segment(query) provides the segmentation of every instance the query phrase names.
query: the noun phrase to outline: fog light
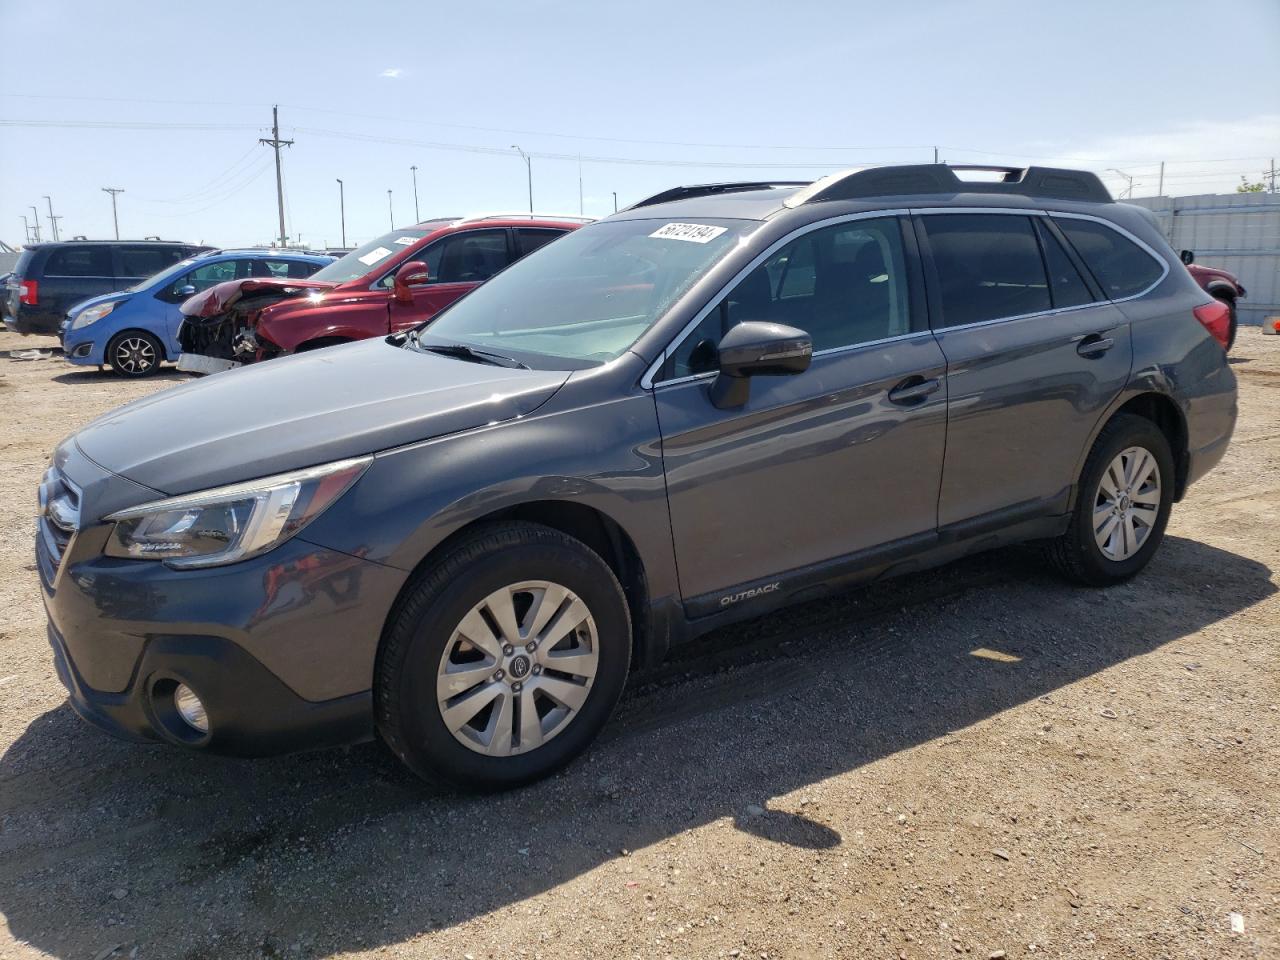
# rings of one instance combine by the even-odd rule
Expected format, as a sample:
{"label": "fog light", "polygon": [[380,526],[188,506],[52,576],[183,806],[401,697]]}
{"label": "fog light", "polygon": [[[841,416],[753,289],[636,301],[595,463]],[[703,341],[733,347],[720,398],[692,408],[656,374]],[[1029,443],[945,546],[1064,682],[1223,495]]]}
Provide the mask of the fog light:
{"label": "fog light", "polygon": [[179,684],[174,691],[174,703],[179,714],[186,723],[194,729],[201,733],[208,733],[209,727],[206,711],[204,704],[192,690],[184,684]]}

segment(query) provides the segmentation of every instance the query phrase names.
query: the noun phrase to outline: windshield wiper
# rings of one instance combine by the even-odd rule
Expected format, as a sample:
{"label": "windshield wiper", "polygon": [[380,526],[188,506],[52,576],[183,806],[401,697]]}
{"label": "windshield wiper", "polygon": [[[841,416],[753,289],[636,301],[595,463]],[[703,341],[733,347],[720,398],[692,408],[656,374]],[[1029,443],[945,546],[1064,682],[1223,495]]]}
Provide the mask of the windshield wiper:
{"label": "windshield wiper", "polygon": [[513,358],[477,349],[461,343],[445,344],[423,344],[418,336],[412,334],[412,341],[418,349],[473,362],[485,363],[502,367],[520,369],[530,369],[527,365]]}

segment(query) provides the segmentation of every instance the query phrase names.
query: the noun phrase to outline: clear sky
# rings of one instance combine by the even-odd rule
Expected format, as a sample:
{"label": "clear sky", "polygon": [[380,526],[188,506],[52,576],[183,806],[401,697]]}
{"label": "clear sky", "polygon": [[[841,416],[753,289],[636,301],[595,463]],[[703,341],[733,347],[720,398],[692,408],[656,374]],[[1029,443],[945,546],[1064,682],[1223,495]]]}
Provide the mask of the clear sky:
{"label": "clear sky", "polygon": [[[268,135],[272,103],[280,104],[281,136],[296,141],[284,154],[288,234],[308,245],[340,243],[337,177],[345,180],[348,245],[387,231],[389,188],[397,226],[415,219],[410,165],[417,166],[420,217],[527,208],[526,170],[512,143],[532,154],[534,203],[539,211],[578,213],[580,163],[585,212],[597,215],[670,185],[746,178],[809,179],[846,166],[931,160],[935,144],[946,161],[1116,167],[1135,177],[1135,196],[1156,194],[1158,161],[1167,160],[1165,194],[1231,191],[1245,172],[1255,181],[1280,149],[1280,0],[1109,0],[969,0],[965,2],[710,2],[536,0],[458,3],[295,0],[0,0],[0,239],[17,244],[35,204],[47,238],[47,194],[65,236],[111,237],[111,202],[101,187],[118,187],[122,237],[151,235],[226,245],[268,242],[277,232],[272,152],[255,139]],[[1108,185],[1119,194],[1128,181],[1108,172]]]}

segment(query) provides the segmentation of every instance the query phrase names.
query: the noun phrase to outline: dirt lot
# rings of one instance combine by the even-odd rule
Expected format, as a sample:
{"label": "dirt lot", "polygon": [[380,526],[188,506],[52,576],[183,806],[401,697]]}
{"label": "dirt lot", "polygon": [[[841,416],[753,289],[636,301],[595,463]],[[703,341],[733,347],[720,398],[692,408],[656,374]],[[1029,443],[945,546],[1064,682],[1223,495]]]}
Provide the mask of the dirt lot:
{"label": "dirt lot", "polygon": [[1167,540],[1151,568],[1134,583],[1102,593],[1063,585],[1027,550],[1003,551],[723,631],[684,651],[658,674],[634,679],[621,709],[591,754],[551,781],[505,796],[465,797],[415,783],[375,745],[268,761],[232,761],[116,742],[77,721],[51,667],[30,540],[35,485],[56,441],[106,408],[185,379],[176,374],[140,384],[74,370],[59,359],[11,363],[8,352],[39,344],[0,333],[0,402],[8,415],[0,437],[0,752],[0,957],[157,958],[385,956],[435,958],[1169,957],[1280,957],[1280,534],[1280,340],[1245,329],[1232,359],[1241,384],[1241,419],[1226,461],[1175,509]]}

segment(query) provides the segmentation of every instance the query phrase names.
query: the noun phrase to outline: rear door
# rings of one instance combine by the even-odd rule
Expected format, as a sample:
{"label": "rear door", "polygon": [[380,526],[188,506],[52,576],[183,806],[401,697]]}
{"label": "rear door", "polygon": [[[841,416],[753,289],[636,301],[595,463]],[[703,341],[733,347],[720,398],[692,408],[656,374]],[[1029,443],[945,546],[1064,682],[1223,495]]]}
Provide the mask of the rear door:
{"label": "rear door", "polygon": [[118,282],[115,274],[111,247],[101,244],[64,245],[49,252],[45,262],[43,275],[38,278],[39,313],[60,322],[67,309],[79,301],[125,288],[131,284]]}
{"label": "rear door", "polygon": [[[413,303],[409,305],[390,299],[390,332],[407,329],[433,317],[437,313],[505,267],[514,259],[514,239],[505,227],[461,231],[442,238],[428,246],[412,258],[426,262],[430,279],[428,283],[413,287]],[[389,289],[392,279],[390,275],[382,281]]]}
{"label": "rear door", "polygon": [[1128,380],[1132,354],[1127,318],[1104,298],[1046,220],[1027,211],[936,211],[920,212],[915,219],[929,279],[931,322],[947,363],[948,413],[946,452],[938,510],[939,526],[963,524],[973,532],[1027,518],[1064,513],[1083,451],[1100,417]]}
{"label": "rear door", "polygon": [[[669,351],[654,388],[681,591],[691,616],[722,610],[755,586],[768,594],[789,592],[808,574],[801,570],[887,544],[933,540],[945,433],[944,359],[923,319],[923,296],[912,285],[901,221],[892,216],[849,219],[808,231],[778,248],[749,272]],[[733,324],[748,320],[780,322],[809,332],[815,351],[810,369],[800,375],[753,378],[745,407],[719,410],[709,398],[718,340]],[[922,386],[913,396],[902,396],[902,387]]]}

